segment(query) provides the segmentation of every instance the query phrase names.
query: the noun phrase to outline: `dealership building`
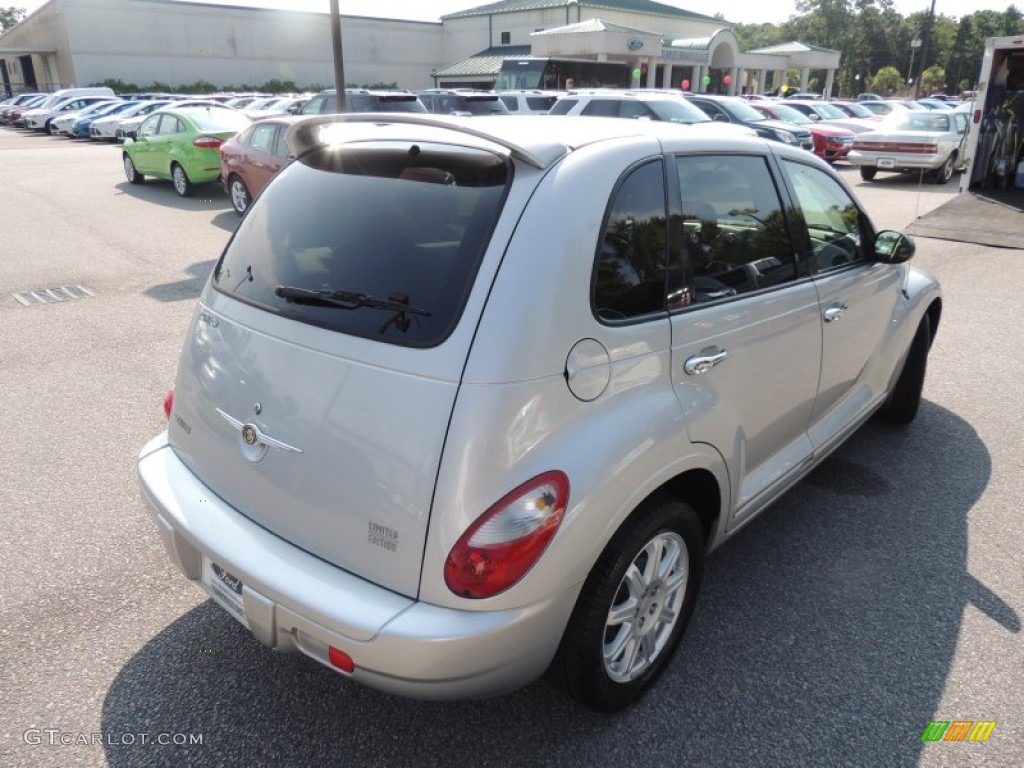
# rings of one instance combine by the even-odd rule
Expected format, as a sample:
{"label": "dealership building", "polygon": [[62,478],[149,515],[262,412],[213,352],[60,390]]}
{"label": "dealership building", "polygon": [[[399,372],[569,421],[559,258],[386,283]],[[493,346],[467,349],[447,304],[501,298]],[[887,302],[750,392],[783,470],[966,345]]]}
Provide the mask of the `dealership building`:
{"label": "dealership building", "polygon": [[[504,60],[519,57],[620,62],[629,68],[633,87],[680,88],[727,93],[762,92],[778,89],[790,69],[800,72],[801,90],[806,90],[812,71],[830,94],[840,53],[795,42],[753,51],[741,52],[729,22],[649,0],[503,0],[446,15],[436,22],[341,16],[346,81],[362,85],[389,83],[412,89],[431,87],[493,87]],[[292,81],[300,87],[333,83],[333,60],[329,14],[168,0],[51,0],[0,37],[0,91],[15,92],[87,85],[110,79],[146,85],[157,82],[178,86],[205,81],[217,86],[265,83],[271,80]]]}

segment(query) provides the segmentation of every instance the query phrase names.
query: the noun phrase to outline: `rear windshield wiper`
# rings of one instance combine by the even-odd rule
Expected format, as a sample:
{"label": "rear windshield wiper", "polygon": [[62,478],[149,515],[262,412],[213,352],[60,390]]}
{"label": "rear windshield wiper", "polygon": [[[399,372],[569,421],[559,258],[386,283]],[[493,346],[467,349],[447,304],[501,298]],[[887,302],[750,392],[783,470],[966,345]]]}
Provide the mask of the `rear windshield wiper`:
{"label": "rear windshield wiper", "polygon": [[315,290],[279,285],[275,290],[275,294],[289,302],[321,304],[346,309],[354,309],[365,307],[423,316],[430,316],[430,312],[416,307],[410,306],[408,296],[402,293],[393,293],[386,299],[360,293],[338,290]]}

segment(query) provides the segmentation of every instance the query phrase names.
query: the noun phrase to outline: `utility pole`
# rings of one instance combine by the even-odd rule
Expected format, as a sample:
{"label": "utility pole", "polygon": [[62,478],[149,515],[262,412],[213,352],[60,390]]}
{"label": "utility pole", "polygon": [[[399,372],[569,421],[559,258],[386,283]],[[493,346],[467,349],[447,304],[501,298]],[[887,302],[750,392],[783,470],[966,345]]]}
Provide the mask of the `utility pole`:
{"label": "utility pole", "polygon": [[[927,66],[927,60],[929,44],[934,21],[935,5],[935,0],[932,0],[929,13],[925,20],[925,24],[922,36],[923,40],[923,44],[920,67],[922,76]],[[914,99],[918,98],[922,77],[917,77],[915,82],[913,96]]]}
{"label": "utility pole", "polygon": [[908,82],[912,85],[915,79],[914,74],[914,65],[916,50],[921,47],[922,43],[920,38],[915,37],[910,43],[911,51],[910,63],[908,73]]}
{"label": "utility pole", "polygon": [[334,73],[335,77],[338,111],[344,113],[348,111],[346,98],[341,31],[340,17],[338,0],[330,0],[330,13],[334,60]]}

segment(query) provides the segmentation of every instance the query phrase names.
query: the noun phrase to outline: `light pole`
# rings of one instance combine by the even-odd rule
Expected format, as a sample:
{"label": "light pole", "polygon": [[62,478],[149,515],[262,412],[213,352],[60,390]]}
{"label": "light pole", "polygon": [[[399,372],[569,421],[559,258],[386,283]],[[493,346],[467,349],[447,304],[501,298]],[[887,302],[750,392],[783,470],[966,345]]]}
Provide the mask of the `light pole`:
{"label": "light pole", "polygon": [[[923,76],[926,66],[930,38],[933,24],[934,24],[935,0],[931,0],[931,4],[929,13],[925,21],[925,25],[923,35],[923,46],[921,58],[921,75]],[[918,93],[923,77],[918,77],[913,92],[912,98],[917,99]]]}
{"label": "light pole", "polygon": [[347,103],[346,98],[340,18],[338,0],[330,0],[330,13],[334,62],[334,69],[337,99],[337,110],[342,113],[347,112]]}
{"label": "light pole", "polygon": [[919,38],[916,38],[910,42],[911,54],[910,63],[908,71],[908,86],[914,81],[914,62],[917,49],[921,47],[923,41]]}

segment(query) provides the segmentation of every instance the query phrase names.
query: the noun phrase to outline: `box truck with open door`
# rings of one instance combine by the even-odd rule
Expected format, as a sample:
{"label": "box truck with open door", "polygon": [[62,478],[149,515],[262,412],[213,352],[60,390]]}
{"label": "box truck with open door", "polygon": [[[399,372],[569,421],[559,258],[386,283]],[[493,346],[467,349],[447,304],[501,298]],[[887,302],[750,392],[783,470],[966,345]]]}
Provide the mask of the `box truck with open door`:
{"label": "box truck with open door", "polygon": [[968,140],[968,164],[960,179],[960,192],[973,188],[1019,188],[1024,195],[1024,35],[987,38],[970,124]]}

